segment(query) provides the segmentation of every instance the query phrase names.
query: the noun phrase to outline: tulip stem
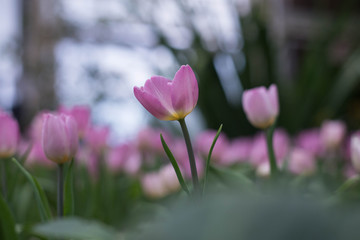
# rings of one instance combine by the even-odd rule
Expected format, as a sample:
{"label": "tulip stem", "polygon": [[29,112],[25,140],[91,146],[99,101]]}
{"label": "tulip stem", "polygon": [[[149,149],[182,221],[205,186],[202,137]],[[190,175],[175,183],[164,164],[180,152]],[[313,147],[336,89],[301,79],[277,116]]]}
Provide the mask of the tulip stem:
{"label": "tulip stem", "polygon": [[191,170],[192,178],[194,189],[195,194],[200,193],[200,186],[197,171],[194,153],[193,150],[189,134],[185,121],[185,119],[181,119],[177,121],[179,121],[183,134],[187,149],[188,153],[189,161]]}
{"label": "tulip stem", "polygon": [[7,159],[0,159],[1,163],[1,167],[0,165],[2,178],[1,181],[2,179],[1,185],[2,183],[2,190],[4,199],[8,198],[7,197],[7,190],[6,173],[6,168],[5,166],[6,162],[5,160]]}
{"label": "tulip stem", "polygon": [[266,129],[266,134],[267,144],[268,154],[270,166],[271,176],[273,176],[277,175],[279,170],[278,169],[276,159],[274,152],[273,145],[273,137],[274,127],[268,127],[270,128]]}
{"label": "tulip stem", "polygon": [[57,198],[58,196],[57,203],[57,210],[58,216],[59,218],[63,217],[63,199],[64,201],[63,194],[64,185],[63,172],[63,164],[58,164],[58,187]]}

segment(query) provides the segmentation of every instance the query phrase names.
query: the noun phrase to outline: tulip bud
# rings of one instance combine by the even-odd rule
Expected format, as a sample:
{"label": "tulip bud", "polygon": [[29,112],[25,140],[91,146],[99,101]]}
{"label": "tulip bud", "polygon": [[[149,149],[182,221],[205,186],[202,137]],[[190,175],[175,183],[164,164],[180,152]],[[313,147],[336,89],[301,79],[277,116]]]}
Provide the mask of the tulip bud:
{"label": "tulip bud", "polygon": [[17,149],[19,138],[19,128],[18,124],[15,119],[14,119],[6,113],[4,112],[0,112],[0,158],[5,158],[10,157],[15,154],[15,153]]}
{"label": "tulip bud", "polygon": [[65,163],[73,158],[76,153],[78,145],[78,135],[76,123],[73,117],[63,114],[59,115],[47,114],[44,119],[42,135],[42,144],[45,154],[47,158],[59,164]]}
{"label": "tulip bud", "polygon": [[273,125],[279,113],[278,93],[276,85],[271,85],[268,90],[264,87],[260,87],[244,91],[242,101],[244,110],[246,115],[248,119],[252,125],[258,128],[265,129]]}
{"label": "tulip bud", "polygon": [[173,81],[170,80],[164,77],[156,76],[151,77],[150,79],[146,81],[144,86],[139,88],[134,86],[134,95],[138,100],[152,115],[161,120],[180,120],[185,118],[196,106],[198,98],[198,84],[194,73],[190,66],[187,65],[180,68],[175,75]]}
{"label": "tulip bud", "polygon": [[360,172],[360,136],[358,135],[353,135],[351,139],[351,160],[354,167],[357,172]]}
{"label": "tulip bud", "polygon": [[315,171],[316,166],[314,157],[311,153],[299,148],[294,148],[290,154],[289,160],[288,167],[290,171],[291,172],[295,174],[309,174]]}

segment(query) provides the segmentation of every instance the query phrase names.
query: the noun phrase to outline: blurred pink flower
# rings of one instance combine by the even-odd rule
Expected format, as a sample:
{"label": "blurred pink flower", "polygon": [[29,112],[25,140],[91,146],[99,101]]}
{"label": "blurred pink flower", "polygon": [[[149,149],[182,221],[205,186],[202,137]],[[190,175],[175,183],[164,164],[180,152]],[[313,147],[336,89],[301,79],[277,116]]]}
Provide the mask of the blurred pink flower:
{"label": "blurred pink flower", "polygon": [[35,117],[33,119],[30,126],[28,134],[29,134],[30,139],[34,142],[41,142],[42,136],[43,125],[44,121],[45,115],[51,113],[48,111],[42,111],[38,113],[37,113]]}
{"label": "blurred pink flower", "polygon": [[57,110],[61,113],[65,113],[65,114],[73,116],[76,122],[80,138],[81,137],[83,137],[90,123],[91,114],[91,110],[89,106],[86,106],[78,105],[69,109],[64,107],[65,106],[60,106],[59,110]]}
{"label": "blurred pink flower", "polygon": [[136,175],[139,171],[141,167],[142,163],[140,154],[132,143],[125,143],[111,149],[106,159],[106,161],[109,171],[116,173],[122,171],[130,175]]}
{"label": "blurred pink flower", "polygon": [[356,134],[354,134],[351,138],[351,158],[352,164],[354,168],[357,172],[360,172],[360,136]]}
{"label": "blurred pink flower", "polygon": [[154,76],[147,80],[144,87],[134,87],[134,95],[138,100],[152,115],[161,120],[177,120],[184,119],[196,106],[198,98],[198,84],[194,73],[189,65],[182,65],[175,75],[173,81],[161,76]]}
{"label": "blurred pink flower", "polygon": [[162,134],[164,139],[168,145],[171,145],[172,137],[167,131],[161,129],[151,128],[150,126],[139,131],[135,140],[135,144],[138,150],[142,153],[145,160],[146,161],[150,161],[154,159],[157,155],[164,155],[165,153],[163,149],[160,137],[160,134]]}
{"label": "blurred pink flower", "polygon": [[324,147],[322,143],[322,141],[320,137],[320,130],[318,129],[309,129],[303,131],[299,133],[295,140],[295,145],[309,152],[315,156],[320,156],[322,155],[324,151]]}
{"label": "blurred pink flower", "polygon": [[162,177],[157,172],[155,173],[149,173],[145,175],[141,178],[141,184],[145,195],[151,198],[160,198],[164,197],[167,193],[167,190]]}
{"label": "blurred pink flower", "polygon": [[40,141],[37,141],[33,143],[30,151],[25,163],[28,166],[39,166],[49,168],[55,167],[57,165],[56,164],[48,159],[45,154]]}
{"label": "blurred pink flower", "polygon": [[60,115],[46,114],[43,125],[42,145],[44,152],[48,159],[57,163],[61,164],[66,162],[72,159],[76,153],[78,145],[78,139],[77,128],[76,123],[72,116],[62,114]]}
{"label": "blurred pink flower", "polygon": [[[254,164],[256,166],[264,162],[268,161],[268,154],[266,140],[264,133],[258,133],[254,138],[252,146],[250,153],[250,163]],[[281,129],[277,129],[274,133],[273,138],[273,143],[274,151],[278,164],[282,164],[285,158],[288,153],[290,145],[290,139],[288,135],[285,131]]]}
{"label": "blurred pink flower", "polygon": [[316,162],[314,157],[311,153],[306,151],[306,150],[299,148],[295,148],[290,152],[288,166],[289,171],[295,174],[309,174],[315,171],[316,167]]}
{"label": "blurred pink flower", "polygon": [[275,121],[279,113],[278,93],[276,85],[271,85],[268,90],[264,87],[259,87],[244,91],[242,100],[244,112],[245,112],[247,117],[251,124],[258,128],[264,129],[270,127]]}
{"label": "blurred pink flower", "polygon": [[177,176],[173,167],[171,164],[169,164],[164,166],[159,170],[160,178],[161,178],[163,183],[165,186],[166,190],[170,193],[178,191],[180,188],[180,184],[178,180]]}
{"label": "blurred pink flower", "polygon": [[1,113],[0,111],[0,158],[7,158],[12,156],[16,153],[20,136],[18,123],[15,119],[6,113],[2,111]]}
{"label": "blurred pink flower", "polygon": [[341,121],[330,120],[326,121],[322,124],[320,134],[322,142],[326,149],[327,150],[335,150],[339,148],[343,142],[346,134],[346,127],[344,123]]}
{"label": "blurred pink flower", "polygon": [[[201,133],[196,137],[195,144],[195,148],[199,155],[203,157],[203,159],[207,159],[210,148],[214,139],[216,135],[217,131],[213,130],[206,130]],[[226,152],[228,149],[229,142],[225,134],[221,133],[218,138],[215,145],[213,150],[211,160],[212,158],[212,163],[217,164],[225,163],[223,157]]]}
{"label": "blurred pink flower", "polygon": [[87,145],[95,152],[98,154],[102,153],[106,148],[108,139],[110,133],[110,129],[107,127],[92,126],[87,129],[87,130],[85,134],[85,138],[84,140]]}
{"label": "blurred pink flower", "polygon": [[231,141],[227,149],[224,153],[222,159],[222,164],[226,166],[226,165],[230,165],[236,163],[245,162],[249,160],[250,153],[252,145],[252,139],[248,138],[240,138],[240,137]]}

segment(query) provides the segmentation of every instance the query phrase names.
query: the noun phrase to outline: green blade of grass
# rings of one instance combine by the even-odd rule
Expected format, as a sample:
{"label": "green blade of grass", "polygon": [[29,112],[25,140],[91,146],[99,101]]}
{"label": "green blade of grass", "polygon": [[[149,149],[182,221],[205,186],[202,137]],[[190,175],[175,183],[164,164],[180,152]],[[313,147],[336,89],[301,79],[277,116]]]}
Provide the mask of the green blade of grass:
{"label": "green blade of grass", "polygon": [[162,134],[160,134],[161,141],[165,152],[167,155],[175,171],[180,184],[183,190],[188,194],[190,193],[186,184],[183,178],[182,174],[178,165],[173,155],[168,146],[163,138]]}
{"label": "green blade of grass", "polygon": [[64,198],[64,216],[74,215],[74,199],[73,180],[73,167],[74,159],[72,159],[66,173],[65,181]]}
{"label": "green blade of grass", "polygon": [[12,158],[12,160],[25,176],[27,178],[31,185],[33,189],[35,194],[35,198],[37,205],[39,209],[40,216],[42,221],[45,221],[51,219],[52,217],[48,201],[44,192],[44,191],[36,179],[36,178],[31,175],[15,158]]}
{"label": "green blade of grass", "polygon": [[1,194],[0,195],[0,238],[6,240],[16,240],[19,238],[18,237],[15,230],[15,222],[12,214],[9,208]]}
{"label": "green blade of grass", "polygon": [[221,124],[213,141],[209,151],[206,163],[206,167],[205,171],[203,187],[203,193],[205,192],[206,184],[209,170],[210,164],[211,156],[217,140],[221,132],[223,125],[224,124]]}

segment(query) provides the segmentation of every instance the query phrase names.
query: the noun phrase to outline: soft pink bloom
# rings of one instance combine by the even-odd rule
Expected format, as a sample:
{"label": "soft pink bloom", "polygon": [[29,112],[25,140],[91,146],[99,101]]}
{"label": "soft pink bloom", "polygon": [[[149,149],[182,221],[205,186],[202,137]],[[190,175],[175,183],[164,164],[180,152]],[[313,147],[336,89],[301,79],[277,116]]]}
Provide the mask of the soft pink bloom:
{"label": "soft pink bloom", "polygon": [[[261,133],[256,135],[253,141],[252,147],[251,149],[249,158],[251,163],[256,166],[257,166],[262,163],[268,161],[268,154],[266,140],[264,133]],[[275,156],[277,160],[278,164],[282,164],[289,151],[290,143],[290,139],[288,135],[285,131],[281,129],[277,129],[274,133],[273,138],[273,145]]]}
{"label": "soft pink bloom", "polygon": [[62,114],[60,115],[46,114],[43,125],[42,144],[45,154],[47,158],[59,164],[64,163],[72,159],[75,155],[77,150],[78,144],[78,139],[77,128],[75,120],[70,116]]}
{"label": "soft pink bloom", "polygon": [[75,121],[76,121],[79,134],[81,137],[84,135],[89,125],[91,116],[91,109],[87,106],[78,105],[68,109],[62,106],[59,108],[59,112],[62,113],[73,116]]}
{"label": "soft pink bloom", "polygon": [[164,155],[165,152],[164,152],[160,137],[160,134],[162,134],[164,139],[168,145],[171,145],[172,138],[170,134],[164,130],[148,127],[139,131],[135,140],[135,144],[138,150],[143,154],[146,161],[156,157],[156,155]]}
{"label": "soft pink bloom", "polygon": [[316,164],[315,159],[312,153],[306,151],[306,150],[300,148],[296,148],[291,151],[291,152],[289,156],[288,168],[290,172],[294,173],[295,174],[309,174],[315,171],[316,167]]}
{"label": "soft pink bloom", "polygon": [[309,129],[303,131],[299,133],[295,140],[295,142],[296,146],[305,150],[311,153],[315,156],[320,156],[322,155],[324,151],[324,147],[322,143],[322,141],[320,137],[320,130],[318,129]]}
{"label": "soft pink bloom", "polygon": [[268,160],[267,160],[263,162],[257,166],[256,171],[256,175],[260,177],[269,177],[270,175],[270,165]]}
{"label": "soft pink bloom", "polygon": [[28,134],[29,134],[29,136],[33,142],[41,142],[42,136],[43,124],[45,116],[45,115],[49,113],[48,111],[42,111],[38,113],[37,113],[35,117],[33,119],[30,126]]}
{"label": "soft pink bloom", "polygon": [[99,153],[100,153],[107,147],[107,143],[110,132],[110,129],[107,127],[92,126],[87,129],[87,130],[85,134],[85,141],[94,152]]}
{"label": "soft pink bloom", "polygon": [[33,143],[33,144],[30,151],[25,163],[28,166],[38,166],[50,168],[56,166],[54,162],[50,161],[46,156],[43,150],[42,145],[40,141],[37,141]]}
{"label": "soft pink bloom", "polygon": [[18,144],[20,132],[19,134],[19,127],[17,121],[5,112],[0,112],[0,158],[5,158],[10,157],[16,153]]}
{"label": "soft pink bloom", "polygon": [[236,163],[244,162],[249,160],[249,157],[252,145],[252,140],[248,138],[237,138],[233,140],[232,140],[227,149],[224,153],[223,155],[222,162],[223,165],[230,165]]}
{"label": "soft pink bloom", "polygon": [[[198,153],[205,159],[207,159],[210,148],[216,135],[217,131],[213,130],[206,130],[201,133],[196,137],[195,144],[195,148]],[[229,143],[227,138],[225,134],[224,133],[220,133],[220,134],[213,149],[212,156],[211,155],[212,163],[218,164],[222,165],[221,164],[223,161],[223,157],[228,148]]]}
{"label": "soft pink bloom", "polygon": [[335,150],[339,148],[343,142],[346,134],[346,127],[344,123],[342,121],[328,120],[323,123],[321,127],[321,131],[320,133],[322,142],[327,150]]}
{"label": "soft pink bloom", "polygon": [[106,161],[109,171],[116,173],[122,171],[130,175],[136,175],[139,171],[141,167],[142,163],[140,154],[132,143],[126,143],[118,146],[110,150],[110,151],[106,159]]}
{"label": "soft pink bloom", "polygon": [[88,171],[92,177],[93,180],[96,180],[98,178],[99,170],[99,159],[98,154],[97,154],[88,146],[84,145],[80,145],[78,150],[76,154],[76,160],[79,165],[82,166],[86,167]]}
{"label": "soft pink bloom", "polygon": [[166,165],[159,170],[160,177],[162,180],[165,187],[169,193],[175,192],[179,190],[180,188],[180,184],[174,169],[172,165],[171,164],[167,164],[169,165]]}
{"label": "soft pink bloom", "polygon": [[138,100],[152,115],[161,120],[177,120],[184,119],[196,106],[198,98],[198,84],[194,73],[189,65],[183,65],[176,73],[173,81],[161,76],[154,76],[147,80],[143,87],[134,87],[134,95]]}
{"label": "soft pink bloom", "polygon": [[145,195],[151,198],[161,198],[167,195],[167,190],[162,177],[157,173],[149,173],[145,175],[144,175],[141,180],[142,189],[143,189]]}
{"label": "soft pink bloom", "polygon": [[360,136],[356,134],[354,134],[351,139],[351,158],[352,164],[356,171],[359,172],[360,172]]}
{"label": "soft pink bloom", "polygon": [[269,127],[273,125],[279,113],[278,93],[276,85],[271,85],[268,90],[264,87],[259,87],[244,91],[242,99],[243,107],[247,117],[251,124],[258,128],[264,129]]}

